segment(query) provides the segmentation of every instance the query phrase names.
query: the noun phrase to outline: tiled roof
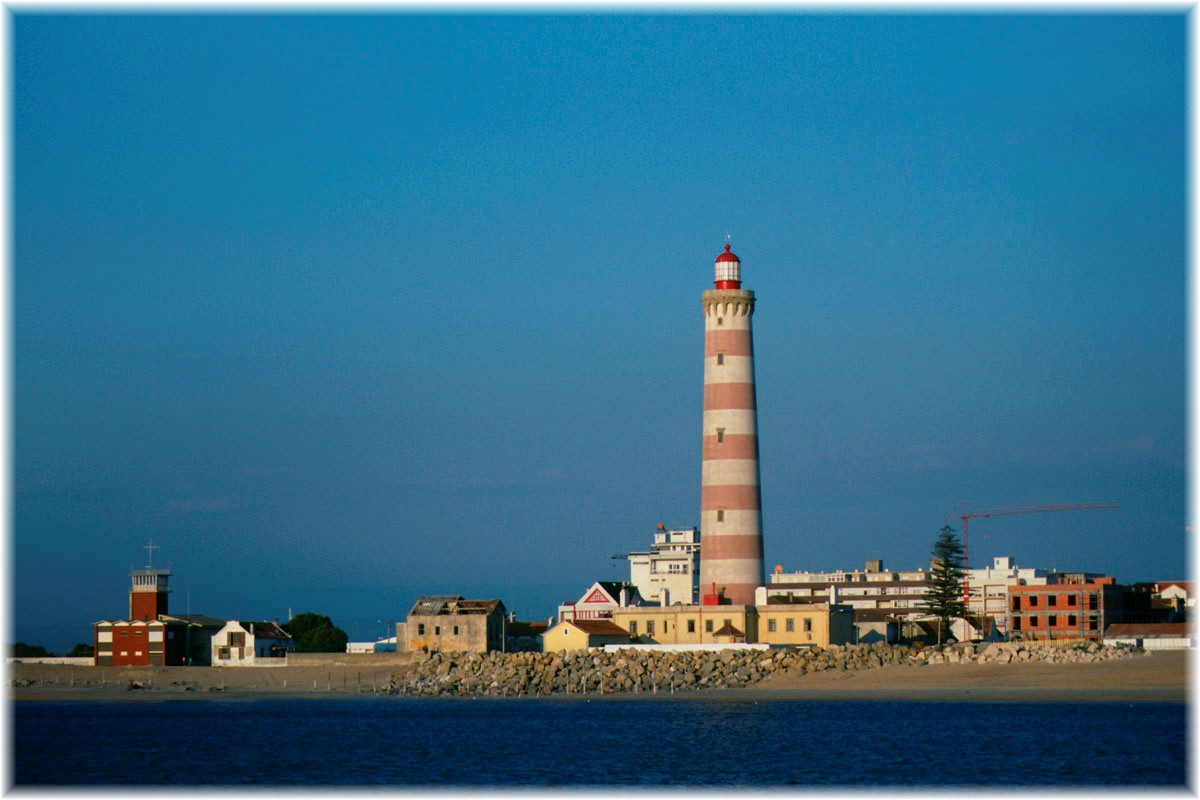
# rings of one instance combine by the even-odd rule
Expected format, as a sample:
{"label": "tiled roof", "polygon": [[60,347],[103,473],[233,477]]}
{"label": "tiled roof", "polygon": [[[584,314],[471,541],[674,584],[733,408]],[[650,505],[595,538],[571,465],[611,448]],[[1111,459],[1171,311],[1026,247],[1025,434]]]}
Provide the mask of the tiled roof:
{"label": "tiled roof", "polygon": [[729,622],[726,622],[721,628],[713,633],[714,636],[744,636],[744,633],[738,629]]}
{"label": "tiled roof", "polygon": [[581,619],[567,622],[563,624],[569,624],[590,635],[599,635],[604,634],[629,636],[628,632],[609,620],[595,619]]}
{"label": "tiled roof", "polygon": [[289,640],[293,638],[275,622],[259,621],[250,622],[242,621],[237,621],[240,626],[257,638]]}
{"label": "tiled roof", "polygon": [[226,620],[220,619],[198,614],[172,615],[165,615],[160,615],[160,619],[165,622],[181,622],[205,628],[218,628],[222,627],[226,624]]}
{"label": "tiled roof", "polygon": [[1119,636],[1146,637],[1160,636],[1169,637],[1182,637],[1187,635],[1192,631],[1189,623],[1114,623],[1107,627],[1104,634],[1106,638]]}

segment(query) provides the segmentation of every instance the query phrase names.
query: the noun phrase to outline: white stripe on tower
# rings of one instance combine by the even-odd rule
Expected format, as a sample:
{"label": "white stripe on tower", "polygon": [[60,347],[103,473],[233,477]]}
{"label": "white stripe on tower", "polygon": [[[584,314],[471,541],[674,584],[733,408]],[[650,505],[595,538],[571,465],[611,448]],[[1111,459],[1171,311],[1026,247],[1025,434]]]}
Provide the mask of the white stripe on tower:
{"label": "white stripe on tower", "polygon": [[715,261],[715,288],[701,294],[705,322],[705,352],[701,508],[701,596],[712,595],[714,588],[733,604],[753,605],[755,589],[764,582],[755,386],[751,322],[755,300],[754,292],[741,288],[739,260],[727,244]]}

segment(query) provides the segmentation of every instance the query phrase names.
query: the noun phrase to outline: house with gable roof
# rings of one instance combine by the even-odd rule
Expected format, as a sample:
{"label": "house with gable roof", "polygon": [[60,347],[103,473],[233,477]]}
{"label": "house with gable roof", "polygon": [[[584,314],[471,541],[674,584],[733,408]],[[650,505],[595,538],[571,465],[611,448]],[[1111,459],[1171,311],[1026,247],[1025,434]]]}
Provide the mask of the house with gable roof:
{"label": "house with gable roof", "polygon": [[601,619],[562,620],[542,634],[542,652],[564,652],[615,645],[629,644],[631,640],[630,634],[609,620]]}
{"label": "house with gable roof", "polygon": [[419,597],[407,616],[404,628],[405,650],[484,652],[505,650],[508,619],[504,604],[500,599],[473,600],[457,595],[431,595]]}
{"label": "house with gable roof", "polygon": [[636,586],[627,582],[595,581],[576,602],[567,601],[558,607],[558,621],[592,619],[611,619],[616,608],[641,606],[645,603]]}
{"label": "house with gable roof", "polygon": [[253,622],[230,620],[212,636],[212,666],[247,666],[286,665],[287,654],[295,650],[295,640],[275,622]]}

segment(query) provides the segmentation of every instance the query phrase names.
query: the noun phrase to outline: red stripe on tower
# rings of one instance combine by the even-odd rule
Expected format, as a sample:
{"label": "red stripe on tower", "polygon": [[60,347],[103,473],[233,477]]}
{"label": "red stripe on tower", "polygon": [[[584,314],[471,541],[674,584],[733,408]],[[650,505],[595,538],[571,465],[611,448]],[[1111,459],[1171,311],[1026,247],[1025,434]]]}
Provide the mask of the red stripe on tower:
{"label": "red stripe on tower", "polygon": [[701,594],[710,594],[714,587],[730,603],[746,605],[754,604],[754,590],[764,583],[756,408],[751,320],[755,303],[754,292],[741,288],[740,261],[727,244],[714,262],[714,289],[702,293],[702,306],[705,319],[705,357],[701,505]]}

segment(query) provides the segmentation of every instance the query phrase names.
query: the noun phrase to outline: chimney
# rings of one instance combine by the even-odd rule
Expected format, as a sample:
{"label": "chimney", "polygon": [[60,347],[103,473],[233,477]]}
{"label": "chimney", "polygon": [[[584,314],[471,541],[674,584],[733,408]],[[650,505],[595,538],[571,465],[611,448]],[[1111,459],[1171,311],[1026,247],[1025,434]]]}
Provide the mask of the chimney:
{"label": "chimney", "polygon": [[619,606],[623,608],[627,606],[627,593],[626,588],[622,585],[619,596]]}
{"label": "chimney", "polygon": [[838,603],[838,591],[836,585],[830,585],[828,595],[828,602],[830,606],[834,605]]}

